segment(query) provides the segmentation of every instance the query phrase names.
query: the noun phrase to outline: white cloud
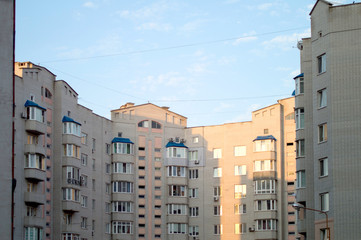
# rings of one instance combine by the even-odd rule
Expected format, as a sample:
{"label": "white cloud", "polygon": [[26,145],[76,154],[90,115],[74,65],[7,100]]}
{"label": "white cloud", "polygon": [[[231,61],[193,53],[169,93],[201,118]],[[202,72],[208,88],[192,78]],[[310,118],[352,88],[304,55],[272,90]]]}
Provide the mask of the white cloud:
{"label": "white cloud", "polygon": [[203,19],[201,20],[197,20],[185,23],[180,29],[181,31],[186,32],[190,32],[195,31],[201,28],[202,24],[206,22],[207,21]]}
{"label": "white cloud", "polygon": [[187,69],[189,73],[193,74],[197,74],[204,73],[206,70],[206,64],[204,63],[195,63],[192,65]]}
{"label": "white cloud", "polygon": [[172,26],[170,24],[162,23],[150,22],[146,22],[148,23],[144,23],[137,27],[138,30],[149,30],[164,31],[168,31],[172,29]]}
{"label": "white cloud", "polygon": [[292,48],[294,46],[296,46],[297,42],[303,38],[311,36],[310,35],[310,29],[308,29],[302,33],[294,33],[290,35],[281,35],[277,36],[272,39],[268,41],[265,41],[261,44],[267,49],[281,48],[283,50],[288,50]]}
{"label": "white cloud", "polygon": [[89,1],[87,3],[86,1],[83,5],[84,7],[91,8],[96,8],[97,7],[93,2]]}
{"label": "white cloud", "polygon": [[254,31],[252,31],[248,33],[244,33],[241,38],[236,39],[233,43],[233,45],[239,45],[240,43],[253,41],[259,39],[255,36],[256,34],[256,32]]}

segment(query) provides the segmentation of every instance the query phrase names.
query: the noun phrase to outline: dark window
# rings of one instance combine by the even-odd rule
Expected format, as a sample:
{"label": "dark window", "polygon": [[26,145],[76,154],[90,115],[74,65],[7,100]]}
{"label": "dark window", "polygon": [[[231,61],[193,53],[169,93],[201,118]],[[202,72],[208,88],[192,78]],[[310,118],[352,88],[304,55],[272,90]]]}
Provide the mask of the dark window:
{"label": "dark window", "polygon": [[152,122],[152,128],[155,129],[161,129],[161,124],[157,123],[159,122],[153,121]]}

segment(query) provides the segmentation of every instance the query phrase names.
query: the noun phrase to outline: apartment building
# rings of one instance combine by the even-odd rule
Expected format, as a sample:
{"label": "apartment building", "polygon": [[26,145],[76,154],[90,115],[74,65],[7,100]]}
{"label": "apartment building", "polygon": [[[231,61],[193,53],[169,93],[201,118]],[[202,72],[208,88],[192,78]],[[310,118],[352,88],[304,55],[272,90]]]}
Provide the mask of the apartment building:
{"label": "apartment building", "polygon": [[277,103],[252,112],[252,121],[200,127],[187,127],[187,118],[170,110],[150,103],[139,105],[127,103],[112,111],[110,120],[95,114],[89,109],[77,103],[78,95],[74,89],[63,80],[56,80],[56,76],[45,68],[28,62],[15,64],[16,84],[16,174],[18,183],[15,191],[16,197],[16,239],[52,239],[75,240],[104,239],[175,239],[296,239],[295,211],[292,207],[295,189],[295,130],[294,97],[281,99]]}
{"label": "apartment building", "polygon": [[14,0],[4,0],[0,2],[0,40],[1,45],[0,58],[0,117],[1,124],[0,133],[0,153],[1,151],[0,166],[1,171],[0,178],[0,211],[3,215],[4,220],[0,226],[0,233],[4,239],[11,239],[12,235],[12,231],[11,231],[13,223],[12,212],[12,186],[14,182],[12,180],[13,159],[12,148],[13,139],[12,135],[13,131],[13,96],[14,54],[14,34],[15,30],[14,19]]}
{"label": "apartment building", "polygon": [[[361,234],[360,225],[361,204],[359,200],[361,192],[358,175],[361,165],[358,160],[361,153],[360,146],[360,136],[361,128],[359,121],[361,113],[359,105],[361,98],[359,93],[361,70],[361,44],[359,40],[361,36],[361,3],[335,5],[325,0],[318,0],[310,13],[311,19],[311,37],[303,39],[298,44],[301,55],[301,74],[295,77],[296,87],[295,105],[296,117],[297,179],[297,201],[300,205],[311,209],[301,208],[298,212],[297,226],[299,239],[327,239],[327,225],[330,227],[330,239],[359,239]],[[324,212],[320,214],[314,210],[320,210]]]}

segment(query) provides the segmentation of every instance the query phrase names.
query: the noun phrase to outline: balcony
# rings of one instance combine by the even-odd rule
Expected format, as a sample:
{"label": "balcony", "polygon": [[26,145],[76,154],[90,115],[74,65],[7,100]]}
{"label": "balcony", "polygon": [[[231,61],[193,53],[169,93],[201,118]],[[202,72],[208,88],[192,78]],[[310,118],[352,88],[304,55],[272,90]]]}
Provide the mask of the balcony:
{"label": "balcony", "polygon": [[45,220],[46,219],[35,216],[25,216],[24,219],[24,226],[32,226],[44,228],[45,226]]}
{"label": "balcony", "polygon": [[46,151],[45,148],[46,147],[41,146],[43,145],[37,144],[25,144],[24,151],[26,153],[37,153],[45,156]]}
{"label": "balcony", "polygon": [[71,134],[63,134],[63,144],[75,144],[73,145],[81,146],[81,137]]}
{"label": "balcony", "polygon": [[256,171],[258,172],[253,172],[253,180],[266,179],[266,180],[269,179],[276,179],[277,175],[276,171]]}
{"label": "balcony", "polygon": [[24,200],[27,205],[37,206],[38,205],[44,205],[45,203],[45,195],[41,193],[31,192],[25,192],[24,195]]}
{"label": "balcony", "polygon": [[46,130],[47,128],[46,124],[35,120],[31,120],[27,119],[25,125],[25,130],[30,133],[37,135],[42,135],[46,133]]}
{"label": "balcony", "polygon": [[111,216],[112,221],[120,221],[118,220],[127,221],[133,221],[134,217],[134,213],[132,212],[133,213],[121,212],[112,212],[112,218]]}
{"label": "balcony", "polygon": [[254,218],[257,219],[277,219],[277,211],[275,210],[267,210],[263,211],[255,211],[254,214]]}
{"label": "balcony", "polygon": [[80,202],[71,201],[67,201],[63,200],[62,205],[62,210],[68,212],[79,212],[81,207]]}
{"label": "balcony", "polygon": [[112,161],[115,162],[128,162],[133,163],[135,158],[136,157],[132,154],[112,154]]}
{"label": "balcony", "polygon": [[113,173],[112,176],[112,181],[123,181],[134,182],[135,178],[135,174],[127,174],[117,173]]}
{"label": "balcony", "polygon": [[254,239],[278,239],[277,235],[277,231],[273,230],[263,231],[257,231],[257,229],[254,235]]}
{"label": "balcony", "polygon": [[271,160],[276,160],[276,152],[274,151],[261,151],[257,152],[254,152],[253,155],[253,160],[262,160],[266,159]]}
{"label": "balcony", "polygon": [[64,178],[63,181],[63,186],[72,187],[70,188],[80,189],[80,186],[82,186],[82,183],[80,179],[66,178]]}
{"label": "balcony", "polygon": [[73,166],[79,168],[81,167],[81,163],[80,159],[73,157],[69,157],[63,156],[63,166]]}
{"label": "balcony", "polygon": [[79,234],[81,230],[81,228],[80,224],[62,224],[62,231],[65,232],[69,232],[77,234]]}
{"label": "balcony", "polygon": [[46,177],[46,172],[43,170],[35,168],[25,168],[24,170],[24,174],[25,178],[31,181],[36,182],[45,181]]}

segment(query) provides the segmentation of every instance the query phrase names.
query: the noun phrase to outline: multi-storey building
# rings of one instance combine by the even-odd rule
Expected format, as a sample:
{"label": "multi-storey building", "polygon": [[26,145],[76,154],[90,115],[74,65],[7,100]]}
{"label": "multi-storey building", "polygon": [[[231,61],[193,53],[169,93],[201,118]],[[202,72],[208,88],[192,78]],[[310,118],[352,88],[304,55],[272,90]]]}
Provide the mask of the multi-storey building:
{"label": "multi-storey building", "polygon": [[[361,98],[359,93],[361,70],[361,30],[361,3],[335,5],[323,0],[318,0],[311,12],[311,37],[303,39],[299,44],[301,55],[301,74],[295,77],[296,85],[295,107],[296,115],[297,179],[297,202],[305,207],[313,209],[309,210],[299,209],[297,226],[300,239],[327,239],[326,223],[330,227],[330,239],[359,239],[361,235],[361,229],[357,226],[361,225],[361,203],[360,199],[361,191],[358,176],[361,169],[361,165],[358,159],[361,154],[360,143],[360,134],[361,130],[360,119],[361,114],[359,105]],[[326,222],[326,214],[320,214],[313,210],[319,210],[328,214],[328,222]]]}
{"label": "multi-storey building", "polygon": [[0,42],[1,46],[0,55],[0,118],[1,125],[0,132],[0,153],[1,151],[0,166],[1,171],[0,178],[0,211],[3,215],[2,217],[3,221],[0,227],[1,238],[8,239],[12,239],[13,215],[14,204],[12,205],[13,200],[12,195],[12,185],[15,185],[15,181],[12,181],[13,175],[13,141],[13,96],[14,56],[14,39],[15,27],[14,16],[15,5],[14,0],[4,0],[0,2]]}
{"label": "multi-storey building", "polygon": [[171,111],[166,107],[160,107],[150,103],[141,105],[128,103],[111,112],[111,120],[94,114],[91,110],[77,103],[77,93],[64,81],[55,79],[55,75],[43,67],[28,62],[16,64],[16,174],[18,182],[16,189],[16,239],[54,239],[75,240],[98,239],[235,239],[295,239],[295,212],[291,205],[294,201],[295,167],[295,149],[294,98],[283,99],[272,105],[252,112],[252,121],[211,126],[187,128],[187,118]]}

